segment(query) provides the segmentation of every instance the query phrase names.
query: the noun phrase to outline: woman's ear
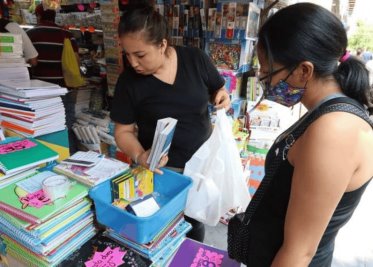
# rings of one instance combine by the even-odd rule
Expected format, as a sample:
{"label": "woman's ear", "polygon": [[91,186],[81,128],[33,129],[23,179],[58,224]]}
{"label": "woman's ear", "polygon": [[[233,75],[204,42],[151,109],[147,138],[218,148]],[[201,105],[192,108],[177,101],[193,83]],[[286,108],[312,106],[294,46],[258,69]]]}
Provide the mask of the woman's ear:
{"label": "woman's ear", "polygon": [[304,61],[300,63],[296,71],[297,77],[298,78],[300,82],[306,82],[309,80],[310,80],[314,73],[314,64],[309,61]]}
{"label": "woman's ear", "polygon": [[160,45],[161,47],[161,53],[164,54],[167,49],[168,43],[169,42],[165,39],[163,39]]}

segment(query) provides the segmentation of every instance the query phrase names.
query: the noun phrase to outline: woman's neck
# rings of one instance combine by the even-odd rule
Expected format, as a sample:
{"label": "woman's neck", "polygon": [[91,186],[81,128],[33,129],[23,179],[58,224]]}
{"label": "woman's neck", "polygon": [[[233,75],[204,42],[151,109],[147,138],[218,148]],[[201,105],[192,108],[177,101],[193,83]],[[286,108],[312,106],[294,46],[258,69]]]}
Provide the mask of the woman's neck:
{"label": "woman's neck", "polygon": [[320,79],[309,81],[309,82],[304,95],[301,102],[308,110],[311,110],[320,103],[320,101],[333,94],[343,94],[343,93],[339,85],[334,78],[328,78],[326,79]]}
{"label": "woman's neck", "polygon": [[169,69],[174,61],[174,52],[172,47],[168,47],[166,50],[166,51],[163,56],[163,61],[159,67],[154,74],[156,75],[160,75],[164,73],[169,71]]}

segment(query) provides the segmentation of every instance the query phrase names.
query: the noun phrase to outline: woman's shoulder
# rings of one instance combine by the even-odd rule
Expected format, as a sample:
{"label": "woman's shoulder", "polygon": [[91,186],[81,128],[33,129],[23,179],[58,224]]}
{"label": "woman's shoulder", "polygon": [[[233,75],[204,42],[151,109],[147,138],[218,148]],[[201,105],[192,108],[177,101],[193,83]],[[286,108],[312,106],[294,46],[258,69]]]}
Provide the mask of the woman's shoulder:
{"label": "woman's shoulder", "polygon": [[8,30],[11,33],[15,34],[19,34],[23,31],[19,24],[15,22],[9,21],[6,25],[5,27],[7,31]]}

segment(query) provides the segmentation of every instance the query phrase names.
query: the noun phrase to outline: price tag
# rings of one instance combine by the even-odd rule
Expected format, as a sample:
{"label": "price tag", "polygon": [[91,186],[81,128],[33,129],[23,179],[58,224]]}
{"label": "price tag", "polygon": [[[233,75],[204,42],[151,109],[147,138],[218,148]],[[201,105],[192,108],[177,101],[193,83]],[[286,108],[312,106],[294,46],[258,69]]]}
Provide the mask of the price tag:
{"label": "price tag", "polygon": [[109,247],[108,247],[102,252],[96,252],[91,260],[85,262],[85,266],[88,267],[115,267],[119,266],[124,263],[123,258],[127,251],[121,251],[119,247],[117,247],[113,249]]}

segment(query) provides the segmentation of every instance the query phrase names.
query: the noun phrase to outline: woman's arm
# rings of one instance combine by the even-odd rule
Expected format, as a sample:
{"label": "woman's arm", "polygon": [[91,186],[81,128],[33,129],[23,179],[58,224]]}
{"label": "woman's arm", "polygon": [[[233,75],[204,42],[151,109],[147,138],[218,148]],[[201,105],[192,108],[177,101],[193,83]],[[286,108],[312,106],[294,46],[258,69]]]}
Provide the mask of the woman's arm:
{"label": "woman's arm", "polygon": [[[144,167],[149,168],[149,164],[147,162],[150,153],[150,149],[146,151],[144,149],[140,143],[136,135],[136,131],[135,124],[125,124],[115,123],[115,130],[114,134],[116,142],[120,150],[127,155],[130,156],[135,163]],[[164,167],[168,161],[168,156],[163,156],[157,169],[153,172],[160,174],[164,173],[158,168]]]}
{"label": "woman's arm", "polygon": [[140,161],[140,155],[146,151],[144,149],[138,140],[136,134],[135,124],[124,124],[116,123],[115,126],[115,130],[114,134],[116,142],[121,151],[132,158],[133,161],[140,164],[139,159]]}
{"label": "woman's arm", "polygon": [[285,221],[284,236],[284,241],[273,262],[271,267],[286,267],[291,266],[304,267],[308,266],[316,252],[320,241],[335,209],[347,188],[358,165],[357,160],[358,156],[353,143],[358,137],[356,130],[348,123],[350,114],[344,113],[331,113],[323,116],[313,123],[304,134],[294,145],[289,154],[289,159],[294,168],[290,197]]}

